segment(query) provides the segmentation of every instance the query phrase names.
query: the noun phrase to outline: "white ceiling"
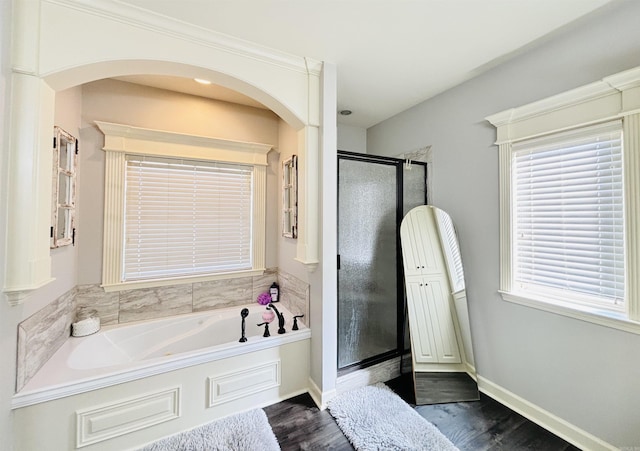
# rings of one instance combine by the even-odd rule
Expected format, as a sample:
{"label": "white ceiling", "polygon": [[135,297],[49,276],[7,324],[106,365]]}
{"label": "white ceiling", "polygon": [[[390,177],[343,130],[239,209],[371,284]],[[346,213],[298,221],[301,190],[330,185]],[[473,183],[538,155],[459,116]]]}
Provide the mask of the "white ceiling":
{"label": "white ceiling", "polygon": [[[354,111],[352,115],[338,117],[340,123],[367,128],[473,77],[527,45],[608,3],[613,0],[121,0],[126,3],[182,21],[292,54],[336,63],[338,75],[338,110],[347,109]],[[178,80],[155,80],[167,90]],[[153,84],[153,80],[146,78],[131,81]]]}

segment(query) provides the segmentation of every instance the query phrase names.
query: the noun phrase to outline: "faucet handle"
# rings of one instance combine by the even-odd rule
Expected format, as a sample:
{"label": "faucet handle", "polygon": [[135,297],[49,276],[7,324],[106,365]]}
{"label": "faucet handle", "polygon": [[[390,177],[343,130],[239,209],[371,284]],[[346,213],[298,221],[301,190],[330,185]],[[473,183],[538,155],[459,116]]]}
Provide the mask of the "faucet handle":
{"label": "faucet handle", "polygon": [[263,337],[270,337],[269,324],[269,322],[265,322],[257,324],[257,326],[265,326]]}
{"label": "faucet handle", "polygon": [[294,321],[294,323],[292,327],[292,330],[299,330],[298,324],[297,323],[297,319],[300,318],[304,317],[304,314],[300,314],[293,317]]}

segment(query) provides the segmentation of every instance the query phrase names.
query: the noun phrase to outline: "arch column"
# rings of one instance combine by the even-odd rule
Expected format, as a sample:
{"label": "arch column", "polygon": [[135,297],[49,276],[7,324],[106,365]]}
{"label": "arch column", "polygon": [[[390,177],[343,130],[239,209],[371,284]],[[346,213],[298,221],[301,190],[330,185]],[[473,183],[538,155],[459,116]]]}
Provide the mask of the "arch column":
{"label": "arch column", "polygon": [[305,126],[298,134],[298,148],[300,152],[298,163],[298,168],[301,174],[300,179],[298,209],[299,233],[296,254],[296,260],[305,265],[310,273],[317,268],[319,262],[318,243],[319,230],[318,226],[319,214],[318,190],[319,178],[319,149],[318,142],[320,129],[316,126]]}
{"label": "arch column", "polygon": [[11,112],[9,128],[7,180],[7,224],[4,291],[11,305],[17,304],[32,291],[52,281],[51,272],[51,261],[49,247],[52,163],[52,150],[55,92],[39,77],[23,73],[13,72],[11,82]]}

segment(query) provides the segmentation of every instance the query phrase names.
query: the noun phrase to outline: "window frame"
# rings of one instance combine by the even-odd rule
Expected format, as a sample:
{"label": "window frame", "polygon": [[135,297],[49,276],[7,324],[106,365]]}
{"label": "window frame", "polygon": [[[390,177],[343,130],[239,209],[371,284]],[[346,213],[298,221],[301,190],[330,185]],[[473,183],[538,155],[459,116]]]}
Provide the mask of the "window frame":
{"label": "window frame", "polygon": [[[518,304],[629,332],[640,334],[640,222],[637,218],[640,214],[640,67],[604,79],[600,81],[530,104],[500,112],[486,118],[497,130],[499,169],[500,237],[500,279],[499,292],[504,300]],[[514,267],[512,230],[514,226],[512,181],[513,144],[557,133],[612,121],[622,120],[623,148],[623,194],[625,257],[625,284],[624,311],[607,310],[593,306],[578,304],[544,294],[525,292],[517,289],[514,282]]]}
{"label": "window frame", "polygon": [[[54,126],[52,174],[52,193],[50,243],[50,250],[75,243],[76,219],[77,178],[78,146],[78,139],[58,126]],[[60,182],[65,179],[65,183]]]}
{"label": "window frame", "polygon": [[298,214],[298,182],[297,178],[298,166],[298,156],[293,155],[282,163],[282,237],[297,239],[298,235],[298,226],[297,222]]}
{"label": "window frame", "polygon": [[253,188],[253,166],[179,158],[151,157],[128,153],[126,157],[125,239],[124,250],[123,281],[152,280],[253,269],[251,255],[253,223],[252,218]]}
{"label": "window frame", "polygon": [[[623,181],[622,155],[624,150],[622,144],[622,121],[616,120],[546,136],[542,138],[525,140],[512,144],[512,177],[511,181],[512,203],[512,259],[515,285],[520,293],[536,293],[554,299],[567,300],[571,304],[584,304],[615,312],[623,311],[624,291],[618,296],[612,298],[613,292],[608,295],[595,293],[596,284],[590,285],[590,281],[613,283],[612,279],[598,277],[599,273],[607,274],[624,279],[623,268],[624,264]],[[543,196],[546,209],[552,208],[555,216],[561,209],[563,219],[557,222],[547,223],[544,234],[550,239],[566,239],[566,229],[576,233],[575,199],[577,193],[582,209],[586,200],[592,208],[586,218],[581,212],[579,218],[588,222],[580,222],[580,232],[593,233],[594,221],[599,222],[598,229],[602,234],[602,219],[610,220],[615,212],[620,215],[619,222],[611,222],[616,225],[606,229],[622,241],[622,247],[605,245],[605,251],[600,253],[598,259],[606,255],[614,258],[610,262],[612,271],[592,273],[587,282],[588,289],[581,290],[562,287],[562,275],[568,275],[569,284],[577,282],[576,273],[571,270],[567,272],[559,271],[560,278],[556,279],[551,275],[551,280],[546,283],[533,280],[540,276],[533,267],[541,266],[551,273],[550,266],[532,249],[546,246],[537,240],[531,241],[531,237],[542,233],[540,229],[534,226],[535,216],[531,216],[532,220],[521,222],[520,212],[526,211],[529,202],[541,201],[542,196],[528,190],[533,182],[538,189],[542,183],[539,164],[544,164],[546,186],[552,183],[556,184],[552,199],[547,192]],[[598,157],[597,163],[593,159],[597,138],[613,137],[619,145],[602,149],[613,157],[615,164],[607,157],[606,166],[597,167],[599,172],[610,171],[613,166],[617,188],[610,185],[598,185],[600,189],[609,189],[594,196],[593,187],[589,192],[589,197],[585,199],[583,191],[574,191],[575,185],[566,186],[567,179],[593,182],[592,175],[587,179],[574,170],[578,164],[581,171],[594,169],[590,165],[601,164],[602,156]],[[548,251],[547,258],[556,265],[563,263],[561,254],[555,252],[561,250],[564,258],[582,258],[576,244],[564,246],[560,243]],[[521,256],[517,250],[521,246],[530,247],[529,256]],[[609,195],[604,202],[615,200],[614,204],[595,204],[601,197]],[[598,214],[602,205],[616,206],[615,210],[605,209],[602,214]],[[547,174],[549,170],[562,172],[549,180]],[[590,241],[586,246],[589,251],[597,252],[592,246],[596,243]],[[552,151],[555,162],[550,163],[548,156]],[[544,163],[537,162],[540,155],[545,155]],[[585,161],[582,152],[588,152],[589,160]],[[533,177],[529,170],[539,175]],[[576,235],[571,235],[569,239],[575,239]],[[563,196],[557,192],[568,194]],[[569,208],[565,202],[570,202]]]}
{"label": "window frame", "polygon": [[[143,288],[261,275],[265,269],[266,215],[266,180],[267,154],[273,148],[270,144],[253,143],[190,135],[166,131],[147,129],[125,125],[96,121],[95,123],[105,136],[105,191],[102,286],[105,291],[114,291]],[[138,155],[247,165],[253,167],[252,248],[252,268],[248,270],[233,271],[129,281],[123,281],[124,224],[126,155]]]}

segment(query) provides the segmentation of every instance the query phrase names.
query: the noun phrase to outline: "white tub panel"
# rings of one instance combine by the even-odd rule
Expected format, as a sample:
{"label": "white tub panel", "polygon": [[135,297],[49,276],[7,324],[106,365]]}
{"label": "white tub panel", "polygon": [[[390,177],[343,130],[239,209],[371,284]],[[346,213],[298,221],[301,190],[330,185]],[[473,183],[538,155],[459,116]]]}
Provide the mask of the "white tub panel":
{"label": "white tub panel", "polygon": [[[175,370],[91,391],[15,409],[14,420],[16,435],[16,450],[72,450],[76,448],[77,433],[76,413],[99,408],[119,400],[135,398],[142,394],[166,391],[181,385],[181,415],[171,420],[122,435],[84,446],[82,451],[118,451],[136,449],[156,440],[209,422],[224,417],[255,408],[267,406],[308,391],[309,371],[309,338],[287,344]],[[215,378],[239,372],[247,368],[259,368],[279,360],[281,365],[280,385],[242,396],[235,399],[208,407],[208,378]]]}
{"label": "white tub panel", "polygon": [[280,359],[263,365],[251,367],[232,372],[219,376],[209,377],[209,392],[208,407],[212,407],[218,404],[231,401],[248,395],[280,386],[280,378],[281,369]]}
{"label": "white tub panel", "polygon": [[77,422],[77,434],[76,447],[78,448],[109,439],[171,420],[180,416],[180,398],[181,386],[170,389],[138,396],[131,398],[110,403],[106,405],[90,409],[81,410],[76,412]]}

